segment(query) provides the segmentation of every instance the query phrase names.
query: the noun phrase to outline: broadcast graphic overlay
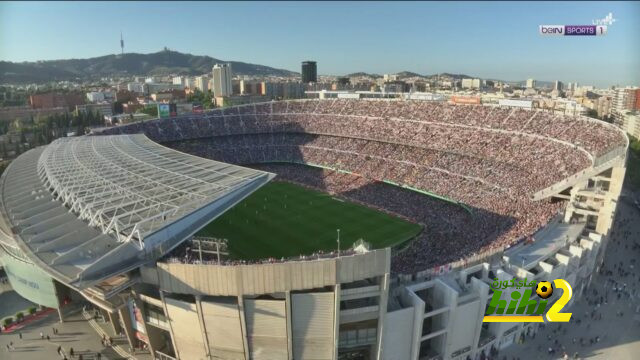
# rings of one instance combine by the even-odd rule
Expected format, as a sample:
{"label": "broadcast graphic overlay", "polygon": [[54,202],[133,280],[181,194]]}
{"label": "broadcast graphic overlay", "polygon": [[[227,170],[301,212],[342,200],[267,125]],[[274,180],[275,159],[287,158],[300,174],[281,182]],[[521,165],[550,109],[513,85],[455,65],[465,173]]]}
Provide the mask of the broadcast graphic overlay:
{"label": "broadcast graphic overlay", "polygon": [[[521,281],[516,284],[513,278],[510,284],[508,280],[501,282],[496,279],[491,286],[494,292],[482,322],[544,322],[544,317],[549,322],[569,322],[572,313],[562,313],[561,311],[572,297],[572,289],[569,283],[563,279],[554,279],[553,284],[548,281],[532,282],[527,284],[527,280]],[[556,289],[561,289],[562,293],[554,304],[545,312],[547,308],[549,300],[553,295],[554,291],[554,284]],[[503,290],[509,287],[517,287],[511,292],[510,299],[502,299]],[[539,299],[532,298],[534,284],[535,286],[535,292]],[[530,287],[525,290],[519,290],[523,287]]]}
{"label": "broadcast graphic overlay", "polygon": [[610,12],[605,18],[593,20],[591,25],[539,25],[539,31],[540,35],[547,36],[603,36],[607,34],[608,29],[613,23],[617,21]]}

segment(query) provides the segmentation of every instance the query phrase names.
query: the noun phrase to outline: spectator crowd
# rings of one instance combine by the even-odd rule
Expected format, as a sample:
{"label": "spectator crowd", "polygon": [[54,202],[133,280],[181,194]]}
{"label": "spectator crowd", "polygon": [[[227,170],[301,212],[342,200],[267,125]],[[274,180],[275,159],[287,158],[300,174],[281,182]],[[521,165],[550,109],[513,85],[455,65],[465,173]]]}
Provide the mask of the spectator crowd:
{"label": "spectator crowd", "polygon": [[[426,101],[377,101],[336,99],[274,102],[217,109],[207,113],[135,123],[106,129],[101,134],[144,133],[154,140],[181,151],[225,162],[252,166],[277,173],[281,179],[320,189],[425,225],[425,232],[395,255],[392,267],[396,272],[411,273],[488,250],[508,246],[528,238],[562,209],[563,202],[531,201],[533,194],[591,166],[594,159],[626,143],[623,135],[606,124],[578,117],[570,117],[542,111],[470,105],[458,106]],[[402,187],[430,192],[452,200],[447,202]],[[470,211],[454,203],[466,204]],[[315,168],[300,164],[324,167]]]}

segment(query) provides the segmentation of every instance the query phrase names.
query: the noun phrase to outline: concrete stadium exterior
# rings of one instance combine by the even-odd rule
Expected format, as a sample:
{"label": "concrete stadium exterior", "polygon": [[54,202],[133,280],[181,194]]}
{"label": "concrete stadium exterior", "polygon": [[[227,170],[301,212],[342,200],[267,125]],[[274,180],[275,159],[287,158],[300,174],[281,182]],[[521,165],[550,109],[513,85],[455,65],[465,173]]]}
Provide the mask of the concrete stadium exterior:
{"label": "concrete stadium exterior", "polygon": [[[390,248],[294,261],[240,265],[190,264],[159,259],[195,232],[273,177],[267,173],[189,156],[161,146],[140,135],[104,135],[61,140],[23,154],[10,165],[0,181],[2,201],[0,221],[0,244],[2,261],[13,288],[28,300],[59,309],[65,299],[88,300],[100,308],[117,333],[123,330],[132,345],[143,341],[157,359],[478,359],[482,355],[510,345],[523,334],[537,331],[537,324],[492,323],[483,325],[482,319],[492,292],[489,286],[494,279],[567,280],[574,289],[574,299],[582,295],[606,248],[624,178],[628,141],[594,157],[589,167],[531,195],[534,199],[557,198],[568,202],[564,211],[533,235],[535,241],[477,255],[447,266],[411,274],[391,274],[392,252]],[[83,200],[82,188],[100,185],[95,191],[121,197],[108,212],[93,198]],[[106,185],[124,174],[132,175],[115,190]],[[153,191],[154,186],[143,187],[152,178],[166,191]],[[142,197],[129,205],[126,195],[138,192]],[[170,177],[183,171],[191,175],[178,182]],[[185,195],[181,197],[162,198],[169,189]],[[94,152],[85,159],[78,159],[79,150]],[[123,156],[108,159],[98,157],[101,152]],[[201,184],[212,191],[200,197]],[[161,152],[165,159],[154,159],[155,152]],[[72,176],[84,168],[84,177]],[[225,191],[218,191],[220,183],[226,183]],[[117,166],[120,160],[127,161],[128,166]],[[88,164],[100,160],[99,164],[91,169]],[[124,145],[130,151],[117,151]],[[131,219],[131,212],[141,215]]]}

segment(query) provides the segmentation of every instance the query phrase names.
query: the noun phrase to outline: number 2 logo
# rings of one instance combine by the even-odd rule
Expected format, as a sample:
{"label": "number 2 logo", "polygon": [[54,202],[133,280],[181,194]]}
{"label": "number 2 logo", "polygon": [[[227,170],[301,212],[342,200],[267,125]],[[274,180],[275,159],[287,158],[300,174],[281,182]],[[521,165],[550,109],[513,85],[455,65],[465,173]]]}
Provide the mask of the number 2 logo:
{"label": "number 2 logo", "polygon": [[555,279],[554,282],[555,287],[563,290],[561,297],[555,302],[546,314],[546,319],[550,322],[569,322],[572,315],[572,313],[562,313],[560,312],[572,297],[572,289],[569,283],[563,279]]}

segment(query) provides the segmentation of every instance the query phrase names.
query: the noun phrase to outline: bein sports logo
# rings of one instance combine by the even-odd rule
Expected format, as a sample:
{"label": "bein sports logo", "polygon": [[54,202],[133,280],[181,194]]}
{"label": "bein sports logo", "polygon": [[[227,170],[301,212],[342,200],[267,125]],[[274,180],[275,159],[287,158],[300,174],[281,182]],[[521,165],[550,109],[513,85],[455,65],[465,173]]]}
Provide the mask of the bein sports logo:
{"label": "bein sports logo", "polygon": [[[544,322],[543,316],[549,302],[548,298],[552,296],[554,290],[551,282],[543,281],[538,283],[535,290],[540,300],[532,299],[533,289],[519,290],[513,290],[510,295],[510,301],[501,298],[503,291],[495,290],[482,322]],[[549,308],[544,317],[550,322],[569,322],[572,313],[562,313],[560,312],[572,297],[572,289],[569,283],[563,279],[557,279],[552,282],[556,288],[563,290],[562,294],[558,300]]]}
{"label": "bein sports logo", "polygon": [[606,35],[607,31],[607,25],[540,25],[539,28],[540,35],[547,36],[601,36]]}
{"label": "bein sports logo", "polygon": [[592,20],[592,25],[539,25],[539,31],[540,35],[547,36],[601,36],[606,35],[609,26],[618,20],[613,18],[613,14],[610,13],[602,19]]}

